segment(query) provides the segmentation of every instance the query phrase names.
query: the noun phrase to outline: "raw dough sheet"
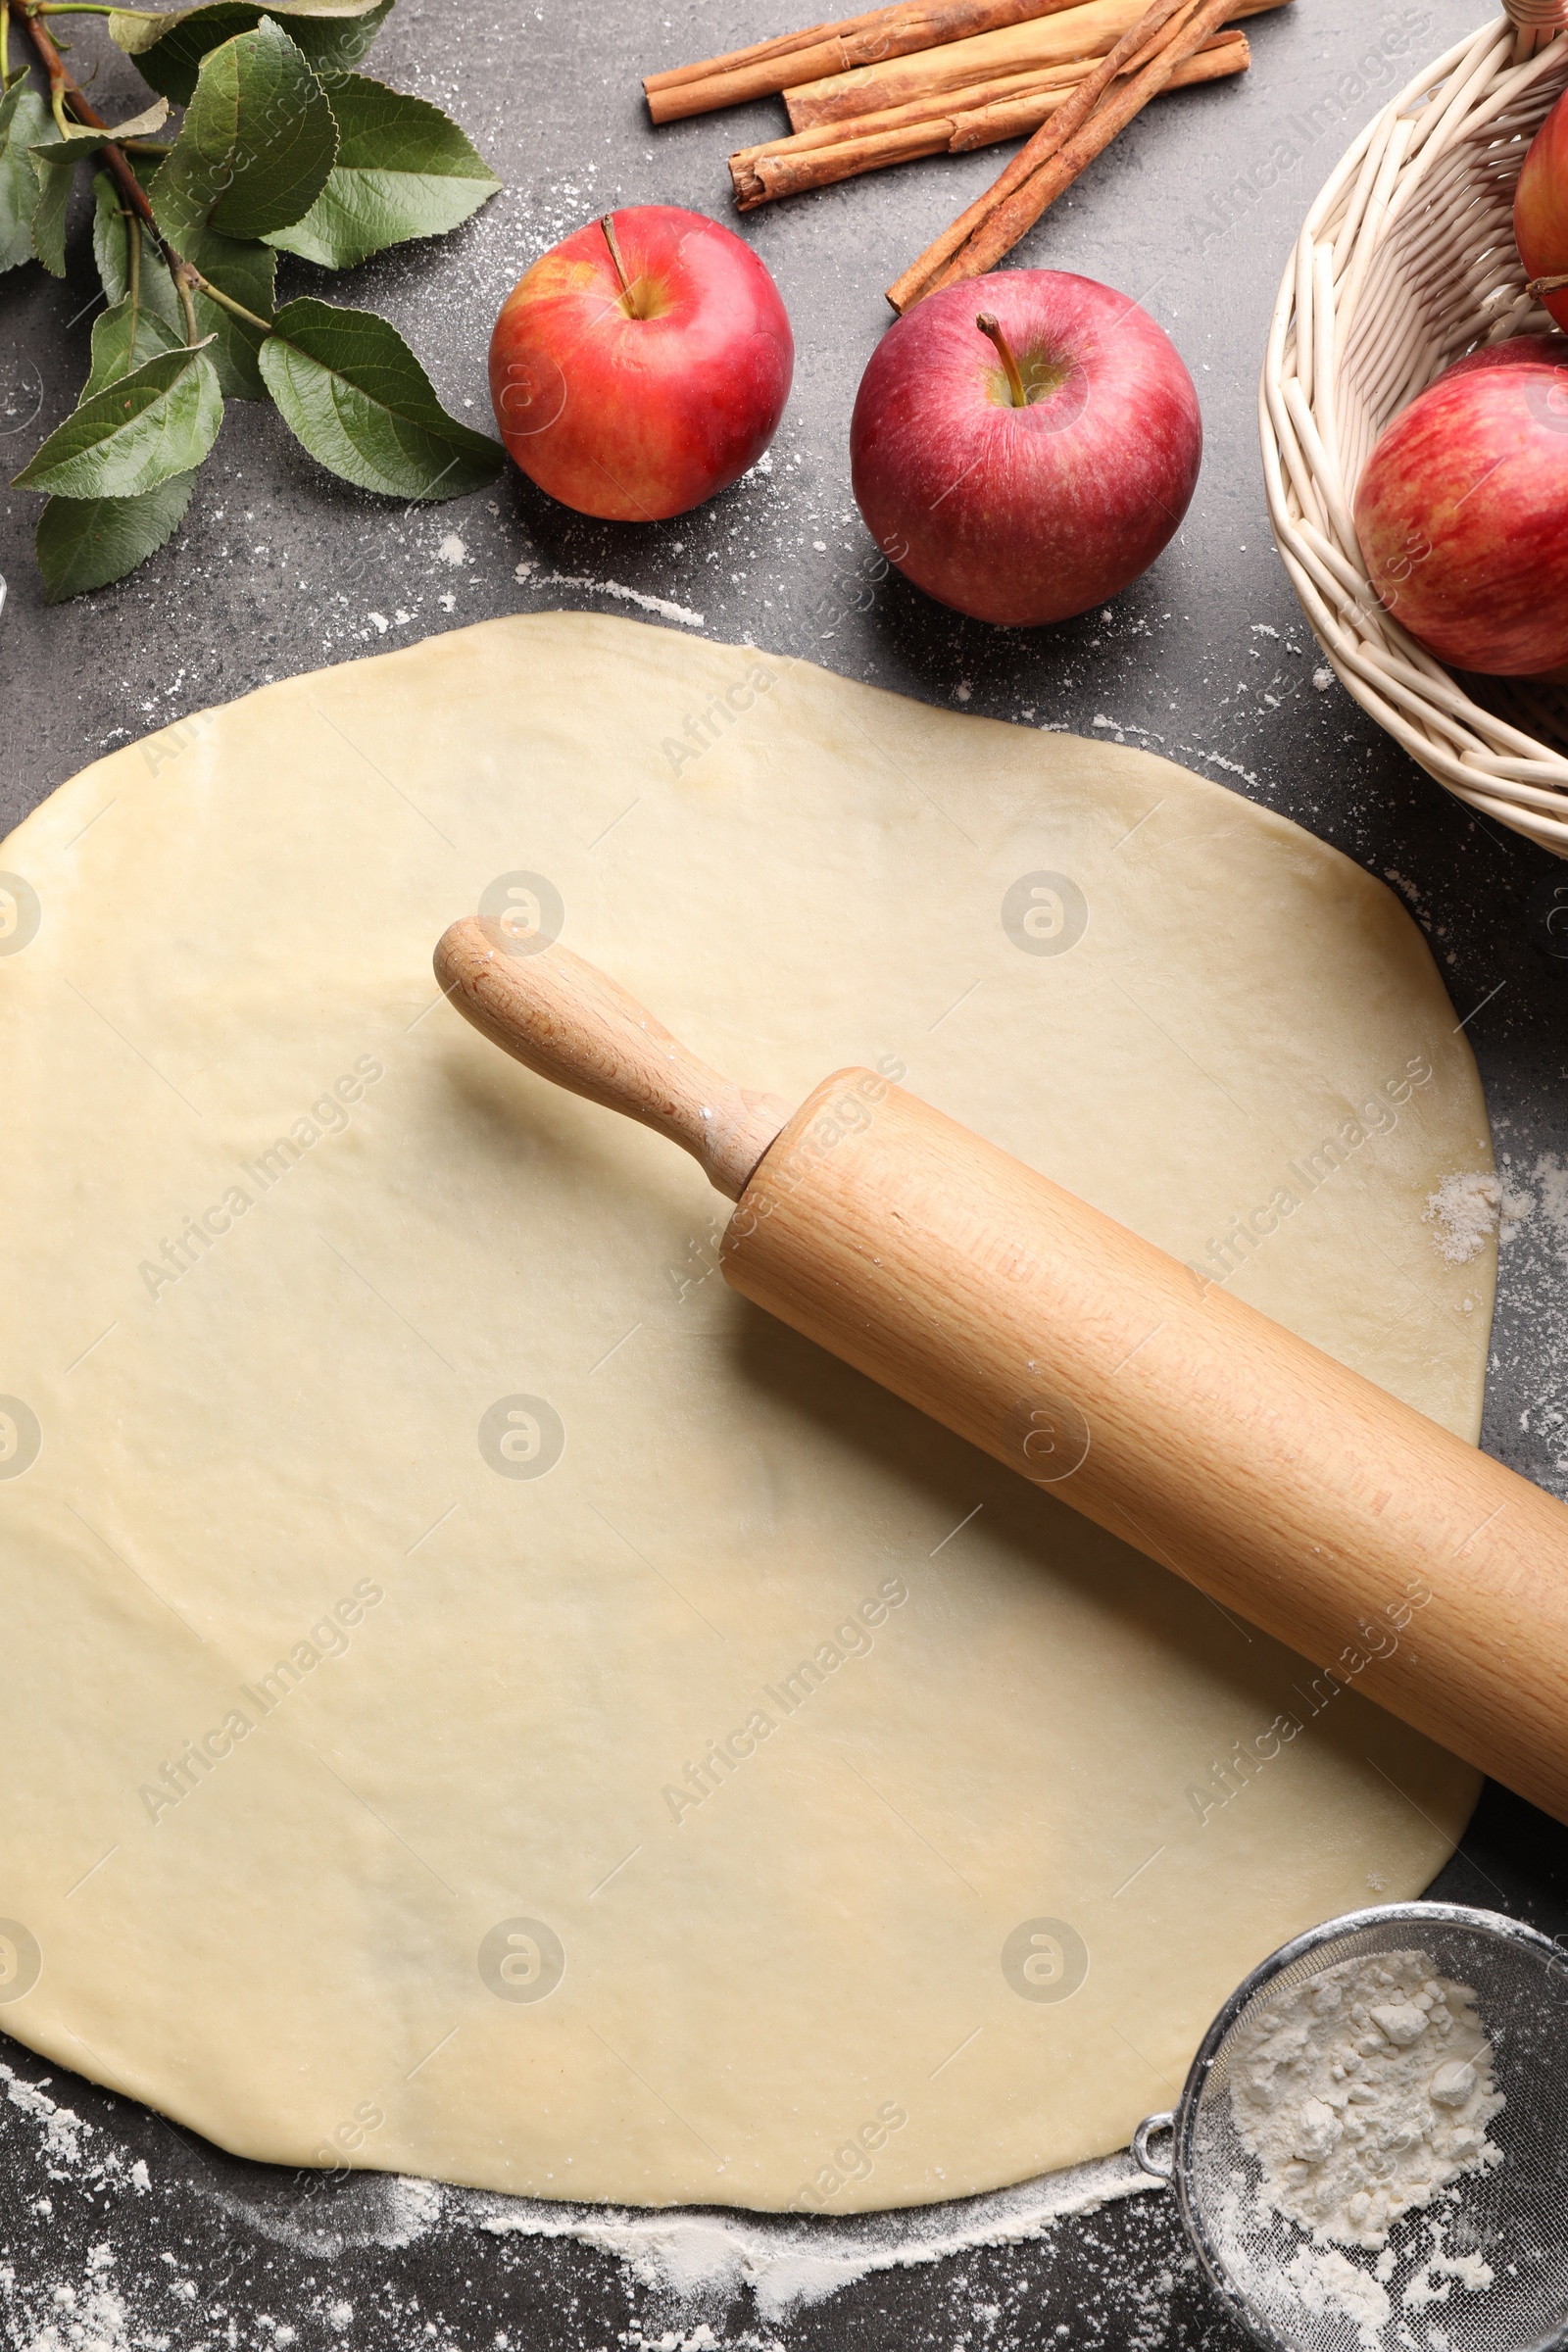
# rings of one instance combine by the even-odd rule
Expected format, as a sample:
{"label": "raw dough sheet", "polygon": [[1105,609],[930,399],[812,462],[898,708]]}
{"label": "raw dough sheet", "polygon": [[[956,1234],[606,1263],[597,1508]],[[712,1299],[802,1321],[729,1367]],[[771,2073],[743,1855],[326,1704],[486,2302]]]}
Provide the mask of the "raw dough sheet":
{"label": "raw dough sheet", "polygon": [[445,924],[482,903],[559,931],[733,1077],[796,1100],[835,1065],[874,1064],[1472,1439],[1478,1431],[1494,1264],[1446,1264],[1424,1205],[1446,1176],[1493,1165],[1473,1061],[1419,932],[1379,882],[1279,817],[1145,753],[937,711],[772,656],[590,615],[505,619],[260,692],[114,754],[62,788],[0,848],[0,1088],[8,1277],[0,1321],[0,1618],[10,1717],[0,1828],[0,2025],[252,2158],[389,2167],[544,2196],[854,2211],[977,2191],[1110,2150],[1174,2094],[1202,2027],[1244,1970],[1308,1922],[1429,1883],[1475,1801],[1476,1774],[729,1295],[713,1257],[725,1204],[668,1145],[542,1084],[479,1040],[437,996],[428,958]]}

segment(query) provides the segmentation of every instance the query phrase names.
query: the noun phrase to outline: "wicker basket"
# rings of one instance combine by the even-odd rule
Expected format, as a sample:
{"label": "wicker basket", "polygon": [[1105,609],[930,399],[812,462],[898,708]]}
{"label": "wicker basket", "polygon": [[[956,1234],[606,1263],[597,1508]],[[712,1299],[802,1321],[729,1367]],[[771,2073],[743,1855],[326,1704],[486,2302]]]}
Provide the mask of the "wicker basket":
{"label": "wicker basket", "polygon": [[1350,515],[1356,483],[1378,436],[1394,416],[1467,349],[1553,326],[1527,293],[1510,224],[1513,189],[1532,136],[1568,81],[1568,0],[1508,0],[1511,17],[1494,22],[1434,63],[1366,128],[1308,213],[1276,305],[1259,398],[1268,503],[1279,548],[1314,631],[1347,690],[1434,776],[1470,807],[1568,858],[1568,687],[1537,680],[1484,678],[1446,669],[1390,617],[1370,585]]}

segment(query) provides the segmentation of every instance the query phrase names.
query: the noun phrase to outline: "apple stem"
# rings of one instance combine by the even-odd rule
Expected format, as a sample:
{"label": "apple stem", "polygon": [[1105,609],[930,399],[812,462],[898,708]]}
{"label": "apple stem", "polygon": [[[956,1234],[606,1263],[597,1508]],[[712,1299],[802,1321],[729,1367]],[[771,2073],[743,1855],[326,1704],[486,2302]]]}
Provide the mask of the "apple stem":
{"label": "apple stem", "polygon": [[1529,281],[1526,290],[1531,296],[1537,298],[1568,288],[1568,272],[1538,277]]}
{"label": "apple stem", "polygon": [[1017,361],[995,314],[983,313],[977,317],[976,325],[993,343],[1001,357],[1008,384],[1012,405],[1020,408],[1027,405],[1027,395]]}
{"label": "apple stem", "polygon": [[631,287],[619,248],[614,228],[612,216],[608,215],[601,218],[600,223],[617,273],[623,295],[630,297]]}

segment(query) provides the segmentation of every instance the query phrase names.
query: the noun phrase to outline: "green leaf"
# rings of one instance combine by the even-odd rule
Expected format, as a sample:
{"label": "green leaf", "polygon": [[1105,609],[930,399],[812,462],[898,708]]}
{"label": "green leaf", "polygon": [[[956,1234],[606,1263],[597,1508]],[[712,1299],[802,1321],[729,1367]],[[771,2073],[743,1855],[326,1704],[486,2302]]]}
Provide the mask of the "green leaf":
{"label": "green leaf", "polygon": [[[111,173],[101,170],[93,174],[94,211],[92,228],[94,256],[106,300],[112,305],[123,299],[129,288],[129,222],[122,193]],[[151,298],[155,272],[168,279],[150,231],[143,226],[142,240],[143,283],[142,290],[144,301]],[[181,315],[172,284],[169,289],[174,307],[166,314],[172,323]],[[151,256],[154,272],[144,267]]]}
{"label": "green leaf", "polygon": [[268,235],[267,242],[329,269],[350,269],[384,247],[409,239],[445,233],[469,216],[502,185],[461,129],[441,109],[356,74],[333,74],[322,77],[340,134],[336,163],[322,192],[302,220]]}
{"label": "green leaf", "polygon": [[32,215],[30,234],[33,254],[54,276],[66,276],[66,221],[74,170],[81,155],[60,141],[32,147],[28,158],[35,177],[36,199]]}
{"label": "green leaf", "polygon": [[310,9],[290,24],[291,31],[318,73],[352,71],[364,64],[396,0],[374,0],[374,5],[351,19],[335,21],[332,14]]}
{"label": "green leaf", "polygon": [[184,517],[196,479],[194,470],[176,475],[138,496],[82,500],[52,497],[45,506],[35,533],[35,550],[45,584],[46,602],[51,605],[119,579],[167,542]]}
{"label": "green leaf", "polygon": [[190,104],[204,56],[232,37],[256,28],[265,16],[281,23],[313,65],[319,69],[344,70],[363,62],[394,0],[273,0],[269,7],[260,0],[216,0],[211,4],[184,11],[153,13],[116,9],[107,20],[111,38],[135,58],[144,78],[177,104]]}
{"label": "green leaf", "polygon": [[165,124],[170,111],[168,100],[160,97],[141,113],[118,125],[102,127],[81,123],[69,123],[63,134],[54,123],[51,116],[49,135],[43,143],[46,152],[70,150],[76,161],[105,144],[131,138],[152,137]]}
{"label": "green leaf", "polygon": [[114,385],[87,398],[50,436],[15,480],[15,486],[47,490],[70,499],[129,498],[201,464],[216,437],[223,411],[215,364],[206,349],[179,349],[155,357]]}
{"label": "green leaf", "polygon": [[261,348],[262,374],[285,421],[310,454],[335,473],[368,489],[406,499],[446,499],[465,494],[493,481],[505,461],[501,445],[451,417],[442,410],[424,369],[393,325],[371,313],[333,307],[307,296],[287,305],[277,316],[274,332]]}
{"label": "green leaf", "polygon": [[122,193],[108,172],[99,172],[93,177],[94,212],[92,229],[94,257],[106,300],[111,304],[122,301],[128,290],[128,226],[123,215]]}
{"label": "green leaf", "polygon": [[243,241],[290,225],[308,211],[326,182],[336,153],[337,129],[323,89],[294,43],[273,24],[266,20],[257,30],[237,36],[211,52],[203,62],[197,87],[175,146],[158,174],[154,193],[178,185],[188,208],[200,213],[206,226]]}
{"label": "green leaf", "polygon": [[48,132],[51,117],[43,98],[27,84],[25,74],[20,74],[0,99],[0,272],[9,270],[33,257],[32,223],[39,197],[39,182],[29,161],[29,148]]}
{"label": "green leaf", "polygon": [[[193,165],[181,156],[182,138],[152,180],[149,192],[160,227],[172,246],[209,280],[257,317],[270,320],[273,310],[276,256],[269,246],[227,238],[208,224],[209,192],[199,160]],[[256,358],[264,334],[197,292],[194,303],[199,337],[213,337],[213,355],[223,396],[263,400],[267,395]],[[144,242],[143,282],[163,267]]]}
{"label": "green leaf", "polygon": [[[112,307],[123,301],[129,289],[129,240],[132,228],[124,213],[122,192],[107,172],[99,172],[92,180],[95,203],[92,232],[95,258],[106,300]],[[184,343],[184,312],[151,231],[144,226],[140,228],[140,297],[143,314],[155,316],[171,332],[173,342]]]}
{"label": "green leaf", "polygon": [[149,136],[162,126],[170,109],[162,97],[140,115],[112,129],[74,124],[63,134],[51,125],[51,136],[31,146],[29,153],[38,192],[32,220],[32,242],[35,253],[53,274],[65,275],[65,237],[67,209],[75,166],[113,139]]}
{"label": "green leaf", "polygon": [[128,296],[98,316],[92,328],[90,372],[81,396],[83,401],[128,375],[153,356],[184,348],[183,333]]}

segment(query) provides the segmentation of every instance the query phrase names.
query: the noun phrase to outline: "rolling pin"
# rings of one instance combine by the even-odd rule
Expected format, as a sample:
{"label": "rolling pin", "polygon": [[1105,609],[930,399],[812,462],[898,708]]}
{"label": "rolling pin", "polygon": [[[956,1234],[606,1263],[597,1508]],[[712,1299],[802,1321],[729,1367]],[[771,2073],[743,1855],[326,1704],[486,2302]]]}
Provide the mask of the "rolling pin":
{"label": "rolling pin", "polygon": [[544,1078],[656,1130],[690,1152],[735,1207],[720,1247],[723,1277],[738,1293],[1279,1640],[1556,1818],[1568,1823],[1568,1506],[915,1097],[867,1069],[830,1075],[796,1108],[708,1069],[613,981],[558,945],[519,955],[496,924],[471,917],[446,932],[433,958],[442,990],[480,1032]]}

